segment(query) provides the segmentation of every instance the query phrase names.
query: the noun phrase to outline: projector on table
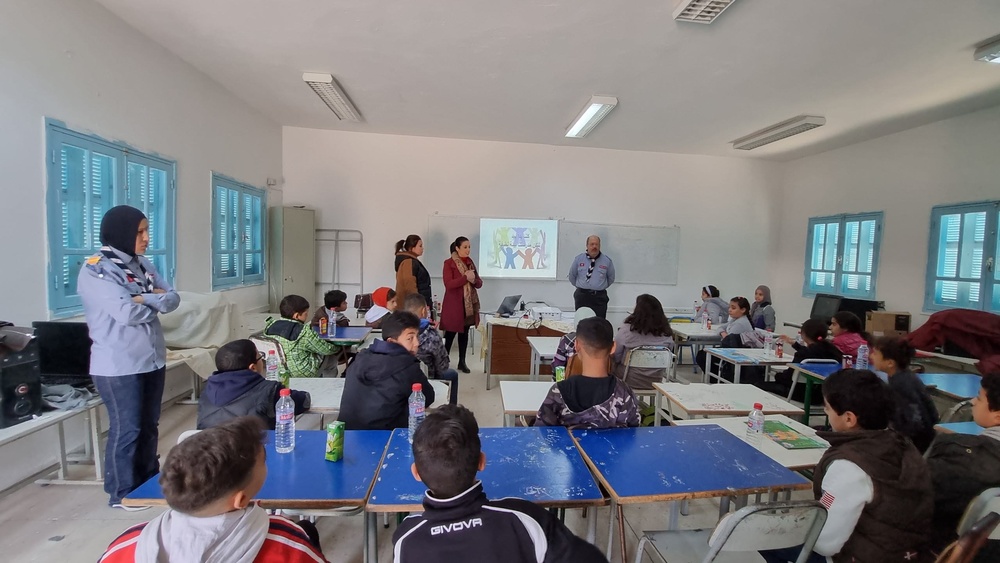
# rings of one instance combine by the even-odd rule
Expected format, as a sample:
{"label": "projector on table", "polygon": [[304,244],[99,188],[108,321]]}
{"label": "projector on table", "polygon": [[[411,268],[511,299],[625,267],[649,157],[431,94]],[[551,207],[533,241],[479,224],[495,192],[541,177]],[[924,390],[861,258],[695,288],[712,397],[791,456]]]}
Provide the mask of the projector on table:
{"label": "projector on table", "polygon": [[545,321],[543,320],[557,321],[561,320],[562,311],[559,308],[543,306],[545,307],[532,307],[530,310],[531,317],[538,320]]}

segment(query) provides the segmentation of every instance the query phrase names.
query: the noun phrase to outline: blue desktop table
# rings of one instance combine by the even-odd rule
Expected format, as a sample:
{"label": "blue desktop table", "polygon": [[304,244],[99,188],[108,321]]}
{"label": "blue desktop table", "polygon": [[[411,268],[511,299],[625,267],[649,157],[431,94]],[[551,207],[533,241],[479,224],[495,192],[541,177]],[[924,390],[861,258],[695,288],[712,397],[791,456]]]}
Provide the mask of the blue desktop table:
{"label": "blue desktop table", "polygon": [[930,390],[935,391],[947,398],[957,401],[962,401],[976,397],[979,393],[981,385],[981,376],[967,373],[922,373],[917,375]]}
{"label": "blue desktop table", "polygon": [[[606,501],[599,487],[566,429],[562,427],[531,427],[527,428],[480,428],[480,437],[487,467],[477,476],[482,482],[485,493],[492,499],[515,497],[532,501],[546,507],[580,507],[605,505]],[[380,469],[366,506],[369,516],[369,525],[374,528],[377,513],[394,512],[421,512],[426,487],[412,476],[410,467],[413,462],[412,450],[406,429],[396,429],[390,438],[384,461]],[[596,515],[590,515],[588,536],[592,539],[596,531]],[[369,530],[369,538],[375,538],[374,534]]]}
{"label": "blue desktop table", "polygon": [[[571,434],[600,482],[611,495],[613,507],[611,526],[617,521],[623,561],[626,561],[623,504],[689,500],[698,498],[723,497],[719,512],[729,512],[728,497],[787,490],[809,489],[813,484],[800,475],[789,470],[737,437],[715,424],[692,426],[654,427],[596,430],[573,430]],[[672,506],[671,527],[676,527],[676,503]],[[613,533],[609,533],[608,556],[612,548]]]}
{"label": "blue desktop table", "polygon": [[977,436],[981,434],[983,430],[983,428],[973,421],[964,422],[942,423],[936,425],[935,428],[939,433],[950,434],[956,433]]}
{"label": "blue desktop table", "polygon": [[373,330],[371,327],[350,326],[346,327],[341,327],[337,326],[333,334],[321,334],[318,327],[313,327],[313,330],[323,339],[338,345],[347,346],[357,345],[363,342]]}

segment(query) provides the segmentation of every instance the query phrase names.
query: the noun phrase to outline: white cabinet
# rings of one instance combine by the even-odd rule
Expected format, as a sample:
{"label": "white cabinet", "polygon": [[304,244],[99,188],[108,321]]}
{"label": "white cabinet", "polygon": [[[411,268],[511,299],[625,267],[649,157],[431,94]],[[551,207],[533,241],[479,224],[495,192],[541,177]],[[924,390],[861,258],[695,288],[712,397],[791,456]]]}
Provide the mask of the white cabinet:
{"label": "white cabinet", "polygon": [[310,301],[313,307],[316,291],[316,269],[315,210],[295,207],[271,207],[269,211],[269,227],[268,240],[270,257],[269,286],[269,304],[271,312],[278,312],[278,305],[283,297],[292,294],[300,295]]}

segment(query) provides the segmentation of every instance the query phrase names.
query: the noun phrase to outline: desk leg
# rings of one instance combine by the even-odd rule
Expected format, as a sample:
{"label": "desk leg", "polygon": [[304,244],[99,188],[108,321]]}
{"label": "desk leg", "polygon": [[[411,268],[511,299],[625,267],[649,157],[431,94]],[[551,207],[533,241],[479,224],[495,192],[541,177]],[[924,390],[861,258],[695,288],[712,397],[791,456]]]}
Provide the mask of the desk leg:
{"label": "desk leg", "polygon": [[540,370],[540,357],[536,350],[535,351],[533,347],[531,350],[531,360],[530,381],[537,381]]}
{"label": "desk leg", "polygon": [[668,530],[673,531],[679,529],[679,519],[680,507],[679,505],[680,501],[669,501],[668,529]]}
{"label": "desk leg", "polygon": [[102,451],[100,443],[101,431],[101,423],[99,405],[90,409],[90,424],[91,440],[93,443],[93,456],[95,475],[97,481],[103,481],[103,461]]}
{"label": "desk leg", "polygon": [[661,424],[662,418],[661,414],[662,398],[662,394],[657,390],[654,399],[654,426],[658,428]]}
{"label": "desk leg", "polygon": [[689,501],[687,500],[683,500],[681,501],[680,502],[680,514],[686,516],[690,515],[689,514]]}
{"label": "desk leg", "polygon": [[586,541],[592,545],[596,545],[597,519],[597,507],[591,507],[590,509],[584,508],[583,513],[587,518],[588,521]]}
{"label": "desk leg", "polygon": [[62,421],[57,424],[58,444],[57,442],[59,457],[58,480],[63,481],[67,479],[68,464],[67,459],[64,427]]}
{"label": "desk leg", "polygon": [[813,379],[807,376],[804,376],[805,381],[804,404],[803,409],[804,411],[802,423],[808,426],[810,421],[813,386]]}
{"label": "desk leg", "polygon": [[491,385],[491,361],[493,341],[492,338],[492,327],[488,322],[486,325],[486,352],[484,364],[484,370],[486,377],[486,389],[490,391]]}
{"label": "desk leg", "polygon": [[512,427],[515,425],[514,422],[514,415],[504,413],[504,427]]}
{"label": "desk leg", "polygon": [[377,543],[377,513],[371,512],[364,512],[365,523],[363,532],[364,552],[364,563],[377,563],[378,558]]}
{"label": "desk leg", "polygon": [[723,496],[720,500],[719,518],[720,520],[728,514],[730,509],[730,496]]}
{"label": "desk leg", "polygon": [[622,504],[617,504],[617,514],[618,532],[620,544],[621,560],[623,563],[627,561],[627,555],[625,531],[625,525]]}
{"label": "desk leg", "polygon": [[[733,384],[739,384],[740,380],[741,364],[737,362],[738,363],[734,363],[734,379]],[[721,376],[721,362],[720,364],[720,378]]]}
{"label": "desk leg", "polygon": [[610,560],[613,547],[615,520],[617,512],[617,503],[612,499],[610,506],[609,519],[609,524],[607,546],[605,552],[605,556]]}

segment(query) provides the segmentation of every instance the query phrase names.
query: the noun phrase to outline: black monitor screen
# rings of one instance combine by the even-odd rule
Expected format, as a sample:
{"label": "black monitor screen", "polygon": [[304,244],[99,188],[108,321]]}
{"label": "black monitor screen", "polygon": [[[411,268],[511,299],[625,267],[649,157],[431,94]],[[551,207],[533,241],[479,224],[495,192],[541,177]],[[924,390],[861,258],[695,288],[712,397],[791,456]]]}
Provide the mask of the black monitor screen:
{"label": "black monitor screen", "polygon": [[516,311],[521,295],[512,295],[504,298],[497,311],[497,314],[502,315],[508,315],[512,314]]}
{"label": "black monitor screen", "polygon": [[810,318],[820,320],[829,323],[832,316],[838,312],[840,308],[842,298],[840,296],[825,294],[816,294],[810,315]]}
{"label": "black monitor screen", "polygon": [[32,323],[39,350],[39,363],[40,373],[44,376],[87,376],[89,372],[91,342],[86,323],[38,321]]}

